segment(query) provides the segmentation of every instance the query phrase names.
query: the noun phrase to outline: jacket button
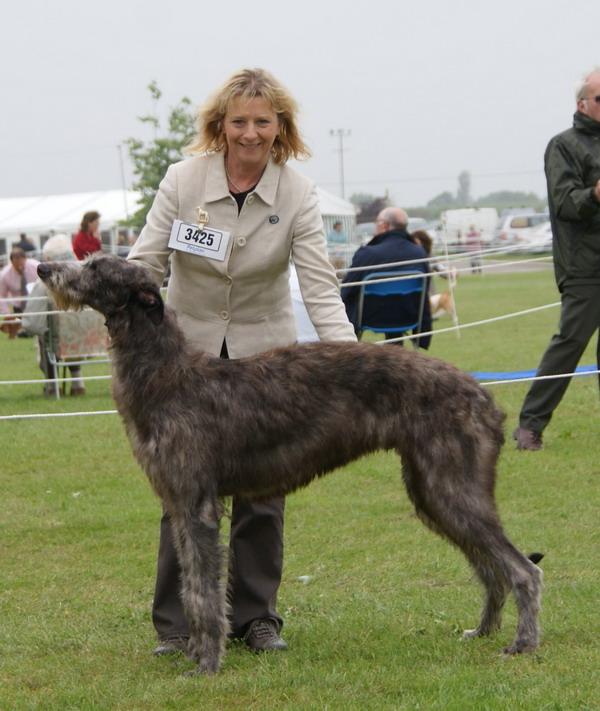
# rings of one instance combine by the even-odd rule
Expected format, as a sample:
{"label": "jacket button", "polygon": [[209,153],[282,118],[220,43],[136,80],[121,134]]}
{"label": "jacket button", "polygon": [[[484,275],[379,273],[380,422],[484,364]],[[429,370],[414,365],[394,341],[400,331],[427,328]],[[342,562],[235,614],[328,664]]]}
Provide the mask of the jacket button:
{"label": "jacket button", "polygon": [[228,320],[230,317],[230,315],[228,311],[222,311],[221,314],[221,318],[224,320]]}
{"label": "jacket button", "polygon": [[254,197],[251,195],[247,198],[247,202],[250,204],[254,201]]}
{"label": "jacket button", "polygon": [[239,237],[236,241],[237,246],[241,247],[245,246],[246,242],[246,238],[242,237]]}
{"label": "jacket button", "polygon": [[230,285],[232,282],[232,278],[228,276],[224,276],[226,277],[223,277],[223,281],[225,284]]}

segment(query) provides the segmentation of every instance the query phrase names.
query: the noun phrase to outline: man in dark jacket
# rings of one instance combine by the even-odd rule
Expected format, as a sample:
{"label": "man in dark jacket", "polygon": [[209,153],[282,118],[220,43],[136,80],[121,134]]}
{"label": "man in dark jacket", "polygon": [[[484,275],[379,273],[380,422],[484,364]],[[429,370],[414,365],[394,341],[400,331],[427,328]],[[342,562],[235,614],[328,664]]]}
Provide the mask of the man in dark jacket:
{"label": "man in dark jacket", "polygon": [[[596,68],[582,81],[576,93],[577,105],[573,127],[554,137],[548,145],[545,156],[545,168],[548,188],[549,208],[552,227],[555,274],[561,298],[559,333],[553,336],[540,364],[537,375],[542,376],[574,372],[587,345],[600,324],[600,68]],[[569,377],[534,381],[525,399],[520,415],[520,425],[513,433],[518,449],[539,450],[542,446],[542,435],[570,382]],[[596,354],[600,364],[600,340]]]}
{"label": "man in dark jacket", "polygon": [[[424,249],[412,241],[407,231],[408,217],[405,211],[396,207],[386,207],[378,214],[375,224],[375,235],[367,245],[358,249],[354,256],[351,267],[372,267],[364,270],[348,272],[343,281],[341,293],[349,320],[357,328],[360,286],[343,287],[346,283],[360,281],[368,274],[381,271],[415,270],[425,273],[430,273],[428,256]],[[374,299],[372,308],[377,309],[377,320],[393,325],[399,321],[414,323],[418,321],[420,298],[420,294],[408,294],[400,297],[388,296]],[[421,332],[431,331],[431,316],[428,297],[425,296]],[[423,348],[429,348],[431,336],[423,336],[418,339],[418,345]],[[386,264],[409,261],[424,259],[413,264],[379,267]],[[386,338],[394,338],[403,334],[396,332],[388,332]],[[365,323],[369,323],[369,308],[363,314]],[[428,279],[424,279],[425,294],[428,294]]]}

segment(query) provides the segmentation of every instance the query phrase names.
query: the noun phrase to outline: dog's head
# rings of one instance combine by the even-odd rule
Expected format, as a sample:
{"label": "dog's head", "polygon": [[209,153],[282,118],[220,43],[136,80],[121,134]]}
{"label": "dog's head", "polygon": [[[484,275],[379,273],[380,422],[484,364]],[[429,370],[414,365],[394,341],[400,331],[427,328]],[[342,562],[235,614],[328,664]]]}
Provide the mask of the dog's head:
{"label": "dog's head", "polygon": [[96,253],[82,262],[73,261],[41,263],[38,267],[38,276],[46,285],[58,308],[63,309],[80,309],[87,306],[99,311],[108,319],[112,316],[137,308],[142,310],[152,323],[157,324],[161,323],[164,315],[164,305],[158,286],[148,268],[143,265],[112,255]]}

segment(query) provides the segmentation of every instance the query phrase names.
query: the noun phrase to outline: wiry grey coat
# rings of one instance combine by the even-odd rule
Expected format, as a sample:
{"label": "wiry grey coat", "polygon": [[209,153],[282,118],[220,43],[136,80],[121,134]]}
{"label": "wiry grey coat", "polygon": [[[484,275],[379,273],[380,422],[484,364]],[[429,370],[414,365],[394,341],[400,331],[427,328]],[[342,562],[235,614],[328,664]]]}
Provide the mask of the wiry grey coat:
{"label": "wiry grey coat", "polygon": [[189,346],[172,310],[164,306],[157,286],[146,268],[111,256],[92,257],[83,264],[56,263],[40,266],[39,272],[61,308],[89,305],[105,314],[113,350],[113,392],[136,456],[171,516],[183,577],[183,602],[192,632],[189,651],[200,672],[213,673],[220,667],[227,627],[220,582],[219,528],[219,497],[230,494],[256,499],[286,494],[362,455],[381,449],[397,451],[402,461],[402,477],[420,520],[463,550],[485,587],[486,597],[479,626],[465,636],[486,635],[498,628],[507,592],[513,590],[520,615],[515,638],[506,651],[513,654],[534,649],[538,642],[537,620],[542,573],[508,540],[501,526],[494,501],[495,466],[503,440],[503,415],[487,390],[453,366],[406,349],[362,343],[316,343],[275,349],[260,355],[230,361],[212,357]]}

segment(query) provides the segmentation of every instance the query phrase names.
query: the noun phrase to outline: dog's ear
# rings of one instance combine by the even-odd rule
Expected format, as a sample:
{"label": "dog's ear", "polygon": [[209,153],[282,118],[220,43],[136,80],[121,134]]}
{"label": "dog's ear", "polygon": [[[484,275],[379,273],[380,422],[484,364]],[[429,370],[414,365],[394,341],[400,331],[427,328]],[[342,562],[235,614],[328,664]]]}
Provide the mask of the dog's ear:
{"label": "dog's ear", "polygon": [[158,325],[163,322],[164,312],[164,303],[159,290],[153,286],[147,285],[137,291],[136,295],[138,301],[145,310],[146,315],[154,325]]}

